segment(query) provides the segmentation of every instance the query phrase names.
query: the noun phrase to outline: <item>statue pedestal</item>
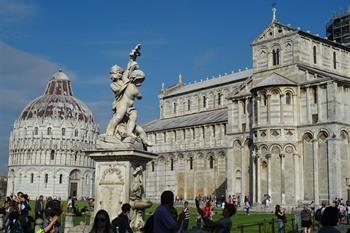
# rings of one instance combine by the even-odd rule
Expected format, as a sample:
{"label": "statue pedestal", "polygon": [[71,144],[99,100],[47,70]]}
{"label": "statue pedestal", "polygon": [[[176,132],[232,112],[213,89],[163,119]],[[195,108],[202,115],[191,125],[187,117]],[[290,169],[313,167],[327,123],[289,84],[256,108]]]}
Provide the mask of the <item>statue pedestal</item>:
{"label": "statue pedestal", "polygon": [[141,165],[144,169],[147,162],[155,158],[155,154],[145,151],[133,149],[98,149],[85,152],[95,161],[95,201],[94,214],[95,216],[98,210],[103,209],[108,212],[111,220],[118,216],[121,211],[122,204],[126,203],[130,203],[130,186],[133,181],[133,174],[136,168]]}

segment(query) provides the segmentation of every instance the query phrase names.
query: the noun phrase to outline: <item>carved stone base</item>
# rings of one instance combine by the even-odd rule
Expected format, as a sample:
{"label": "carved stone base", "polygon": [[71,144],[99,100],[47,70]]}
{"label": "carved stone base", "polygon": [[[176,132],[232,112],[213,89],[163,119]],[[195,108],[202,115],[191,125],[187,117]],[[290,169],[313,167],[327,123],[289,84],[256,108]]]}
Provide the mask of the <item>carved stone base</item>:
{"label": "carved stone base", "polygon": [[130,187],[133,177],[133,173],[138,166],[142,166],[145,168],[146,163],[156,157],[156,155],[150,152],[132,149],[97,149],[85,152],[95,161],[95,201],[94,216],[99,209],[104,209],[109,213],[111,220],[116,217],[121,213],[121,205],[125,203],[130,203]]}
{"label": "carved stone base", "polygon": [[96,144],[96,148],[101,149],[114,149],[118,150],[123,149],[127,149],[144,150],[144,146],[141,139],[138,137],[133,138],[129,137],[126,138],[122,141],[116,137],[114,136],[108,136],[104,134],[100,135],[99,134]]}

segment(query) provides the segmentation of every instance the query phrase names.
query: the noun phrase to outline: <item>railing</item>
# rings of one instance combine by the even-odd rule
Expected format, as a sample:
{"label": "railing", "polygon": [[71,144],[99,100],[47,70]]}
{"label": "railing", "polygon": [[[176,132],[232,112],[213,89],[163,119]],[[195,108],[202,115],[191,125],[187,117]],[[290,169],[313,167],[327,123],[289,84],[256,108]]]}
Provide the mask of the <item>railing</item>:
{"label": "railing", "polygon": [[[277,233],[278,231],[278,223],[275,218],[270,220],[264,220],[261,222],[254,223],[250,224],[241,224],[237,226],[238,232],[239,233],[250,233],[254,232],[259,233]],[[285,224],[285,232],[288,233],[293,233],[297,231],[297,226],[296,226],[294,217],[293,217],[287,221],[291,221]]]}

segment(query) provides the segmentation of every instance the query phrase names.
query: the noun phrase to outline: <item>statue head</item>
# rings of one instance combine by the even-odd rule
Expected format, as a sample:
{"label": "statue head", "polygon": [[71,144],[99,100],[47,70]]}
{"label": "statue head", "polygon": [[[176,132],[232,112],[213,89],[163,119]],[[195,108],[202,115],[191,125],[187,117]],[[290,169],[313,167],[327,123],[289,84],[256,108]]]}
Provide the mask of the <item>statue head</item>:
{"label": "statue head", "polygon": [[113,80],[111,81],[115,81],[118,80],[122,78],[122,75],[124,71],[124,69],[117,65],[115,65],[111,67],[110,74],[110,78]]}
{"label": "statue head", "polygon": [[131,82],[133,82],[136,86],[140,86],[144,80],[145,79],[145,75],[143,71],[141,70],[135,70],[130,74],[130,78]]}

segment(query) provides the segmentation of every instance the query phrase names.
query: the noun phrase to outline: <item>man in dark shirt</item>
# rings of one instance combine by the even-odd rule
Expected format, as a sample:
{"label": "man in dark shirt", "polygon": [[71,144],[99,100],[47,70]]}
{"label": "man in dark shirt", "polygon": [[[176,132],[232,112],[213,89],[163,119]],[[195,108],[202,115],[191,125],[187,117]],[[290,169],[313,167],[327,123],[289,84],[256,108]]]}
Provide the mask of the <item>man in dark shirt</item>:
{"label": "man in dark shirt", "polygon": [[174,219],[170,212],[170,209],[173,208],[174,202],[174,194],[170,191],[164,191],[161,196],[161,204],[157,209],[154,214],[153,219],[153,227],[154,233],[172,233],[179,229],[181,226],[184,216],[184,212],[181,213],[178,220]]}
{"label": "man in dark shirt", "polygon": [[[131,208],[130,204],[126,203],[125,202],[122,206],[122,213],[118,215],[119,216],[112,220],[112,230],[116,233],[133,233],[132,229],[130,227],[130,221],[128,216],[128,212],[129,214]],[[117,232],[117,228],[118,226],[118,230]]]}

